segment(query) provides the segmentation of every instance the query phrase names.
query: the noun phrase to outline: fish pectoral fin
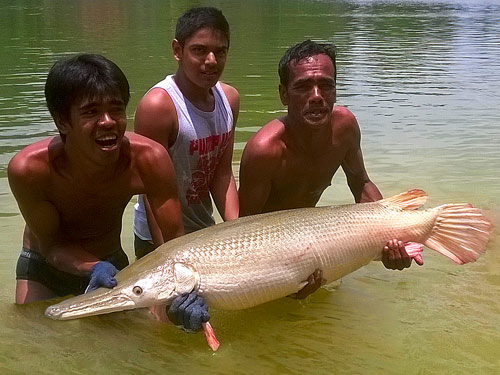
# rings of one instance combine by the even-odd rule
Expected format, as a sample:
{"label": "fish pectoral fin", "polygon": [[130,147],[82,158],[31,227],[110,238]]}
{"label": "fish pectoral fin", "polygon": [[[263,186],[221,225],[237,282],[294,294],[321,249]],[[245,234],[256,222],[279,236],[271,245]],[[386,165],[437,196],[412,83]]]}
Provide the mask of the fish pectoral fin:
{"label": "fish pectoral fin", "polygon": [[182,263],[175,263],[174,266],[175,290],[178,294],[189,293],[198,287],[199,281],[199,274],[191,265]]}
{"label": "fish pectoral fin", "polygon": [[376,202],[388,208],[393,207],[398,208],[404,210],[415,210],[421,207],[426,201],[428,196],[423,190],[417,189],[412,189],[408,191],[391,197],[389,197]]}

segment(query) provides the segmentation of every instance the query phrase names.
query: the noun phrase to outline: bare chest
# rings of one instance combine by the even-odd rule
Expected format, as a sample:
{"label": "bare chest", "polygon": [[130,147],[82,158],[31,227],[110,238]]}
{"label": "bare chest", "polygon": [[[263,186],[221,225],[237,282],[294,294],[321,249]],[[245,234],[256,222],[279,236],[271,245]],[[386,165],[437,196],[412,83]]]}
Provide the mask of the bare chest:
{"label": "bare chest", "polygon": [[124,189],[120,181],[109,181],[105,183],[94,182],[70,181],[66,179],[55,179],[48,194],[48,198],[58,211],[59,215],[61,233],[70,238],[92,238],[105,237],[111,233],[120,233],[123,212],[132,195],[130,189]]}
{"label": "bare chest", "polygon": [[322,155],[318,158],[313,158],[293,155],[289,155],[283,160],[281,168],[273,180],[268,204],[274,206],[272,209],[283,209],[301,207],[310,207],[316,205],[324,190],[331,185],[332,178],[340,166],[343,156],[333,150]]}

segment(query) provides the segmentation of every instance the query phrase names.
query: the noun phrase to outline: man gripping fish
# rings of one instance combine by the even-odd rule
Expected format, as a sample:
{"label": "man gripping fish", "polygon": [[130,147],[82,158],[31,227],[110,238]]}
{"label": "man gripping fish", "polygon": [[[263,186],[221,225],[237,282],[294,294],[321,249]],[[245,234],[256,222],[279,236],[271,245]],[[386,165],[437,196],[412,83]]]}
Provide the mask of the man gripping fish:
{"label": "man gripping fish", "polygon": [[[64,320],[144,307],[154,307],[171,303],[177,296],[194,291],[203,297],[211,308],[232,310],[248,308],[295,293],[307,283],[307,277],[317,269],[321,269],[326,283],[336,280],[381,257],[382,249],[388,239],[397,238],[407,243],[412,242],[420,243],[460,264],[475,261],[485,250],[492,226],[479,209],[469,204],[447,204],[424,210],[416,210],[426,202],[427,194],[421,190],[414,189],[407,192],[375,202],[357,204],[287,210],[245,217],[213,226],[169,241],[154,251],[116,274],[117,286],[112,289],[100,288],[87,294],[71,298],[47,308],[45,314],[50,318]],[[211,348],[219,347],[209,324],[205,322],[204,329]],[[406,246],[411,257],[421,254],[422,246]]]}

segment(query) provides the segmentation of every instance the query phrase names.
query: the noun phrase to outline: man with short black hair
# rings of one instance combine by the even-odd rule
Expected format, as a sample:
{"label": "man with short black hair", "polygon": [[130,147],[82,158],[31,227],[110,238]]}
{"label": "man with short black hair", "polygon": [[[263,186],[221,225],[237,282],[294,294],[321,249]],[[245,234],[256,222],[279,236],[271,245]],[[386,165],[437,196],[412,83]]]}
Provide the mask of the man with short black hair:
{"label": "man with short black hair", "polygon": [[[189,233],[215,224],[211,198],[224,220],[236,219],[240,213],[236,186],[232,170],[232,160],[235,126],[239,110],[239,94],[234,88],[219,81],[225,67],[230,41],[229,25],[221,11],[211,7],[201,7],[188,10],[178,18],[172,48],[174,57],[179,64],[175,75],[169,75],[148,91],[140,101],[135,116],[135,131],[162,144],[171,156],[175,170],[185,232]],[[154,219],[150,213],[148,199],[141,196],[136,204],[134,217],[135,251],[138,258],[154,250],[163,240]]]}
{"label": "man with short black hair", "polygon": [[[324,190],[329,186],[336,171],[342,166],[347,178],[347,182],[356,202],[371,202],[382,198],[380,191],[370,179],[365,169],[360,144],[361,132],[355,116],[345,107],[335,106],[336,96],[336,62],[335,47],[330,44],[321,44],[308,40],[289,48],[280,61],[278,70],[280,78],[279,92],[282,103],[287,107],[287,114],[266,124],[249,140],[243,151],[240,168],[240,186],[239,190],[240,212],[241,216],[286,209],[315,206]],[[411,259],[406,252],[404,244],[396,239],[390,239],[384,249],[382,261],[387,268],[400,270],[410,266]],[[415,260],[420,264],[420,257]]]}
{"label": "man with short black hair", "polygon": [[47,105],[60,134],[29,145],[14,156],[8,166],[9,183],[26,223],[23,239],[23,248],[16,267],[16,303],[21,304],[71,294],[79,294],[102,286],[110,288],[116,285],[115,273],[129,264],[121,245],[122,215],[132,195],[144,194],[148,196],[152,211],[165,241],[183,234],[180,209],[175,182],[174,170],[167,152],[158,144],[143,136],[126,132],[126,107],[130,98],[128,81],[118,66],[103,56],[91,54],[81,54],[55,62],[48,75],[45,87]]}

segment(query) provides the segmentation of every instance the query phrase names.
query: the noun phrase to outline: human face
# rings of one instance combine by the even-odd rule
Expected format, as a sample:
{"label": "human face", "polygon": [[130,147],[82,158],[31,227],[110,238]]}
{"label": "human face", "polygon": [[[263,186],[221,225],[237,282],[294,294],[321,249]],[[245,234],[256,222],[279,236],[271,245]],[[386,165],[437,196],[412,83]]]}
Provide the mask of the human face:
{"label": "human face", "polygon": [[111,95],[103,98],[95,98],[89,97],[76,102],[71,106],[69,119],[68,122],[63,122],[59,129],[62,133],[66,135],[66,143],[68,151],[75,149],[75,154],[85,157],[86,156],[97,163],[113,161],[118,160],[120,147],[121,146],[127,122],[126,113],[126,106],[122,99],[118,96]]}
{"label": "human face", "polygon": [[293,123],[303,124],[312,129],[321,128],[331,125],[331,116],[334,104],[336,100],[335,73],[335,69],[331,60],[327,55],[320,54],[297,61],[292,61],[289,68],[289,80],[287,86],[281,85],[279,86],[281,100],[284,105],[288,106],[288,116]]}
{"label": "human face", "polygon": [[221,31],[211,28],[201,28],[185,41],[183,46],[175,39],[172,45],[174,52],[174,56],[179,63],[179,72],[185,76],[192,84],[205,89],[209,89],[215,85],[221,76],[225,66],[228,50],[228,41]]}

